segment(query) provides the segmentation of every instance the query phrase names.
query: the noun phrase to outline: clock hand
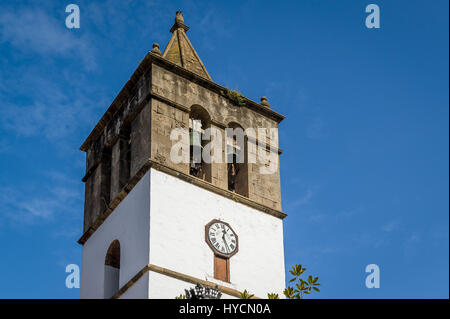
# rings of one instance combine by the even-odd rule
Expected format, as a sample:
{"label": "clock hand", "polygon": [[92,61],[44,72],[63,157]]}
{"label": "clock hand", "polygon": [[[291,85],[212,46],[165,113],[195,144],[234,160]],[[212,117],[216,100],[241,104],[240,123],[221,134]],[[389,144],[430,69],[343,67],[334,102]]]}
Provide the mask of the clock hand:
{"label": "clock hand", "polygon": [[222,239],[223,239],[227,252],[228,253],[229,252],[229,248],[225,238],[225,231],[223,231]]}

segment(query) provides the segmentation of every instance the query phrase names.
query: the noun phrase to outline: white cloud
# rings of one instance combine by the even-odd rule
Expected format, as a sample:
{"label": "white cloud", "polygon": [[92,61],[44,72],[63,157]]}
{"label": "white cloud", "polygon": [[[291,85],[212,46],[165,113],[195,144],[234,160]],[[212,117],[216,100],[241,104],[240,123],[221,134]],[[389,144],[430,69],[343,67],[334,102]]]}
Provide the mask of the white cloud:
{"label": "white cloud", "polygon": [[352,218],[364,212],[364,210],[362,206],[358,206],[352,209],[344,210],[336,214],[336,218],[337,220],[344,219]]}
{"label": "white cloud", "polygon": [[299,206],[303,206],[309,204],[316,192],[316,188],[308,188],[304,194],[297,199],[287,204],[290,208],[294,208]]}
{"label": "white cloud", "polygon": [[52,178],[52,174],[45,174],[48,187],[41,186],[37,188],[34,186],[30,187],[24,186],[19,188],[5,187],[0,187],[0,218],[22,224],[31,224],[40,221],[50,220],[57,217],[80,214],[79,207],[79,199],[83,197],[80,188],[75,184],[78,182],[67,177],[63,177],[65,182]]}
{"label": "white cloud", "polygon": [[334,225],[336,223],[343,223],[347,222],[350,218],[354,218],[358,215],[364,212],[364,209],[360,206],[354,208],[335,213],[331,213],[327,214],[319,212],[315,212],[312,216],[311,214],[309,218],[310,221],[319,223],[320,222],[327,222]]}
{"label": "white cloud", "polygon": [[389,222],[381,227],[382,231],[385,232],[389,233],[392,232],[398,227],[399,223],[397,220],[393,220]]}
{"label": "white cloud", "polygon": [[326,219],[326,215],[322,214],[314,214],[316,215],[312,215],[309,217],[309,221],[310,220],[314,222],[321,222],[325,220]]}
{"label": "white cloud", "polygon": [[323,132],[325,125],[324,121],[319,117],[315,117],[312,121],[312,123],[308,126],[307,130],[307,134],[308,138],[313,139],[319,139],[323,136]]}
{"label": "white cloud", "polygon": [[[76,151],[80,142],[80,132],[88,133],[89,128],[93,126],[98,115],[107,103],[105,97],[101,99],[99,89],[96,96],[92,92],[93,88],[81,81],[74,82],[70,88],[63,75],[42,74],[39,70],[29,69],[14,78],[4,78],[8,82],[9,92],[0,88],[0,98],[2,102],[0,110],[0,126],[7,130],[15,133],[20,136],[27,137],[37,136],[45,138],[62,151]],[[0,140],[0,151],[4,148]],[[95,96],[96,100],[92,100],[90,96]]]}
{"label": "white cloud", "polygon": [[421,238],[420,237],[417,233],[413,233],[412,235],[408,237],[407,242],[410,243],[414,243],[419,242]]}
{"label": "white cloud", "polygon": [[26,8],[16,11],[9,10],[3,7],[0,13],[0,39],[4,42],[8,42],[16,48],[25,53],[36,53],[45,57],[49,57],[81,58],[86,68],[90,69],[95,67],[95,63],[94,50],[86,36],[80,36],[72,29],[65,28],[64,20],[60,21],[38,8]]}

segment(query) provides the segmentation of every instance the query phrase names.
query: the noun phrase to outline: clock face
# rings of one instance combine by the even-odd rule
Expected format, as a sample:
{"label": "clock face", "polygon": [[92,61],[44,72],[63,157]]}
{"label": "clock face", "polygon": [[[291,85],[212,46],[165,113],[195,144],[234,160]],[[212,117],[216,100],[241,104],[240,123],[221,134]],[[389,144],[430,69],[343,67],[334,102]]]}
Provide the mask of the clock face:
{"label": "clock face", "polygon": [[238,239],[236,234],[228,224],[217,220],[214,220],[206,226],[206,235],[207,241],[210,247],[217,253],[222,256],[229,257],[233,255],[237,252],[238,246]]}

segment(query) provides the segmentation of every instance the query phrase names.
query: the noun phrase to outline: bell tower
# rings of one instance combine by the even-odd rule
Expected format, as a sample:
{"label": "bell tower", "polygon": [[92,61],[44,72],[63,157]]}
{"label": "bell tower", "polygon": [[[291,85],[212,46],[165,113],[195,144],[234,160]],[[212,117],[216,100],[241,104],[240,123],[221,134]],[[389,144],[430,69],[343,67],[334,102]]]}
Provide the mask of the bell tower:
{"label": "bell tower", "polygon": [[[217,285],[224,298],[239,298],[239,293],[245,289],[257,297],[266,298],[268,293],[282,294],[285,284],[283,233],[283,218],[287,216],[281,209],[278,136],[277,129],[284,117],[271,108],[266,98],[257,103],[214,82],[187,36],[188,29],[181,11],[177,11],[170,40],[162,54],[157,43],[147,54],[82,145],[81,150],[86,152],[85,197],[83,234],[79,240],[82,249],[81,298],[174,298],[198,283],[213,287]],[[204,154],[212,154],[209,159]]]}

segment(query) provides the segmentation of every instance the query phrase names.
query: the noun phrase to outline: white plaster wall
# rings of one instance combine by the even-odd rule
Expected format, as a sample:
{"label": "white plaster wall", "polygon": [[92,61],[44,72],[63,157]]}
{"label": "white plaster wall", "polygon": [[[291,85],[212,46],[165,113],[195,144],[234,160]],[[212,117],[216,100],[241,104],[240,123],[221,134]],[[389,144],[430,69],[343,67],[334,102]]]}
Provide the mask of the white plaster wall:
{"label": "white plaster wall", "polygon": [[[189,290],[189,289],[194,287],[196,285],[183,281],[170,277],[154,272],[149,272],[149,298],[154,299],[173,299],[181,294],[185,295],[185,289]],[[222,293],[221,299],[238,299],[234,297],[229,295],[228,295]]]}
{"label": "white plaster wall", "polygon": [[[149,233],[150,195],[150,172],[147,172],[123,201],[115,209],[87,241],[83,246],[82,253],[81,287],[80,298],[104,298],[104,265],[106,253],[109,246],[113,240],[118,239],[120,243],[121,262],[120,271],[119,287],[121,287],[140,271],[149,261]],[[145,285],[145,289],[138,290],[139,286],[128,294],[136,298],[147,298],[148,290],[145,282],[145,278],[149,278],[144,276],[140,280],[139,285]]]}
{"label": "white plaster wall", "polygon": [[[214,218],[222,220],[229,223],[237,234],[239,239],[239,252],[230,259],[230,274],[231,284],[213,280],[219,283],[241,291],[245,289],[251,293],[263,298],[267,297],[268,292],[278,293],[281,297],[285,282],[284,263],[283,230],[282,220],[226,198],[151,168],[151,187],[150,240],[150,263],[182,273],[210,281],[214,274],[213,265],[213,253],[205,241],[205,225]],[[185,283],[178,281],[175,291],[172,286],[165,288],[164,283],[174,281],[151,274],[150,279],[149,294],[150,298],[172,298],[184,292]]]}
{"label": "white plaster wall", "polygon": [[104,296],[105,298],[109,298],[113,296],[119,289],[120,270],[118,268],[112,267],[108,265],[105,265],[104,268]]}
{"label": "white plaster wall", "polygon": [[[156,170],[150,169],[127,196],[89,239],[84,245],[82,251],[81,298],[104,298],[104,261],[107,250],[112,241],[116,239],[120,241],[121,249],[120,288],[149,263],[185,274],[226,286],[241,291],[246,289],[251,293],[264,298],[268,292],[274,292],[282,296],[285,281],[284,266],[283,227],[282,220],[198,187]],[[204,226],[214,218],[228,222],[239,236],[239,252],[230,259],[230,270],[231,283],[222,282],[213,278],[213,253],[205,241]],[[149,271],[120,298],[174,298],[195,285],[189,283]],[[235,297],[223,295],[223,299]]]}
{"label": "white plaster wall", "polygon": [[123,294],[120,297],[120,299],[145,299],[149,298],[148,292],[149,288],[149,273],[147,272]]}

